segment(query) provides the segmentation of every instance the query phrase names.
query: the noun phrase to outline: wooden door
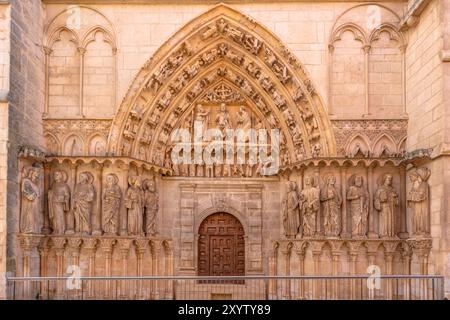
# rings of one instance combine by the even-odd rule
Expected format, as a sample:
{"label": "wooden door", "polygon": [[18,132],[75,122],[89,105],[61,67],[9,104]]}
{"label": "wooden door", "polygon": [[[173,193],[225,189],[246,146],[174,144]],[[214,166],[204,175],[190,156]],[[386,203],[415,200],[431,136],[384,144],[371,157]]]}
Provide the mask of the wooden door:
{"label": "wooden door", "polygon": [[245,253],[244,230],[241,223],[233,215],[225,213],[216,213],[207,217],[200,226],[199,231],[198,254],[198,276],[241,276],[245,275]]}

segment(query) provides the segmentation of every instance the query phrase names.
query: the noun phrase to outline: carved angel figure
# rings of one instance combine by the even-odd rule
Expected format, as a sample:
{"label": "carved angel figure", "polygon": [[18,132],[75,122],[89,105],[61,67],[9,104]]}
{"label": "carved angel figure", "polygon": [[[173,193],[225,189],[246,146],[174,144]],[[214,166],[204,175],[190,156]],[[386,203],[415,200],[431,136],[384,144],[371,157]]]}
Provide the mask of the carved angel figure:
{"label": "carved angel figure", "polygon": [[395,237],[395,216],[396,208],[399,204],[398,195],[394,188],[392,186],[392,182],[393,178],[391,174],[385,174],[382,178],[380,186],[376,192],[374,200],[374,208],[380,212],[379,223],[379,234],[381,238]]}
{"label": "carved angel figure", "polygon": [[118,225],[119,218],[119,214],[120,206],[122,198],[122,193],[120,188],[118,185],[118,179],[117,175],[113,174],[108,174],[106,177],[106,185],[103,191],[102,200],[102,228],[104,233],[108,235],[116,235],[118,231],[119,223]]}
{"label": "carved angel figure", "polygon": [[74,202],[73,206],[75,221],[75,232],[80,233],[84,235],[89,235],[91,232],[91,218],[93,206],[93,202],[95,198],[95,190],[93,184],[94,176],[89,172],[82,172],[79,176],[79,183],[75,186],[74,197]]}
{"label": "carved angel figure", "polygon": [[[48,200],[49,218],[53,234],[61,235],[65,233],[66,229],[66,217],[70,209],[70,202],[71,194],[70,189],[67,183],[67,173],[62,170],[58,170],[53,173],[53,183],[51,188],[48,192]],[[73,225],[73,222],[69,221],[69,226]],[[69,219],[71,217],[67,217]]]}
{"label": "carved angel figure", "polygon": [[128,231],[129,235],[143,236],[143,196],[141,186],[140,178],[136,176],[131,176],[128,181],[129,187],[127,190],[125,200],[125,205],[128,210]]}
{"label": "carved angel figure", "polygon": [[305,186],[301,193],[300,202],[300,208],[302,217],[303,237],[310,237],[314,235],[316,231],[316,218],[319,210],[320,202],[320,195],[319,188],[314,186],[314,181],[312,177],[305,177],[304,182]]}
{"label": "carved angel figure", "polygon": [[364,186],[363,178],[359,175],[354,175],[356,176],[351,177],[349,181],[350,186],[347,193],[347,198],[350,202],[350,209],[352,221],[352,237],[365,237],[367,232],[367,223],[369,203],[369,194],[367,190]]}
{"label": "carved angel figure", "polygon": [[326,184],[321,192],[321,200],[323,204],[324,214],[324,225],[325,235],[335,237],[339,236],[340,232],[340,216],[341,210],[342,198],[338,189],[335,185],[337,179],[333,176],[331,176],[326,179]]}
{"label": "carved angel figure", "polygon": [[39,206],[39,196],[40,192],[38,183],[40,174],[38,168],[34,167],[25,167],[23,170],[23,175],[21,187],[21,204],[20,227],[20,233],[37,233],[37,218],[40,213]]}
{"label": "carved angel figure", "polygon": [[407,196],[407,202],[412,211],[412,224],[413,234],[416,236],[424,236],[429,234],[429,186],[427,181],[430,175],[430,170],[427,168],[419,168],[411,173],[409,176],[412,184],[411,189]]}
{"label": "carved angel figure", "polygon": [[299,197],[298,196],[296,183],[292,181],[286,182],[287,188],[287,192],[283,200],[282,205],[282,214],[284,230],[286,237],[292,239],[296,237],[299,232],[300,226]]}

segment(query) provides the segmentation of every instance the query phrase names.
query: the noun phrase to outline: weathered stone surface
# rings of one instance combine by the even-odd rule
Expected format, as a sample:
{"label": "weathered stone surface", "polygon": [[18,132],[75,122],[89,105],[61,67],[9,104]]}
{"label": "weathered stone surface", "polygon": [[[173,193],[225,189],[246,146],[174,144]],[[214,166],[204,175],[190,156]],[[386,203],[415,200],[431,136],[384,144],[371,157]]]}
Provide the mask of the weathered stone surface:
{"label": "weathered stone surface", "polygon": [[[64,276],[69,265],[80,265],[82,275],[196,275],[216,252],[229,251],[245,256],[231,272],[260,275],[340,274],[345,270],[358,274],[366,273],[368,264],[379,264],[383,273],[406,272],[435,273],[450,278],[449,261],[448,196],[450,192],[448,80],[450,5],[445,1],[433,0],[409,13],[405,1],[372,3],[353,1],[319,2],[302,0],[277,3],[262,0],[224,5],[193,2],[148,4],[143,1],[130,5],[105,0],[68,8],[55,4],[29,0],[0,4],[0,299],[7,296],[3,275]],[[205,134],[211,128],[227,147],[211,153],[212,162],[176,163],[175,154],[186,150],[170,138],[179,131],[187,134],[192,158],[205,151],[213,137],[197,142],[198,133]],[[242,139],[247,150],[240,154],[235,139],[226,136],[229,129],[280,129],[279,144],[273,136],[268,137],[269,155],[258,149],[252,163],[249,137]],[[170,292],[139,286],[119,288],[121,297],[142,298],[170,297]],[[110,297],[111,288],[108,284],[88,288],[88,297]],[[239,232],[222,229],[217,217],[227,217],[228,228],[239,228]],[[208,249],[203,246],[214,241],[228,244]],[[40,179],[24,173],[39,167]],[[232,163],[219,160],[219,153],[224,159],[231,153]],[[54,297],[61,297],[63,288],[57,287]],[[279,167],[274,173],[269,170],[278,161]],[[208,234],[204,221],[214,229]]]}

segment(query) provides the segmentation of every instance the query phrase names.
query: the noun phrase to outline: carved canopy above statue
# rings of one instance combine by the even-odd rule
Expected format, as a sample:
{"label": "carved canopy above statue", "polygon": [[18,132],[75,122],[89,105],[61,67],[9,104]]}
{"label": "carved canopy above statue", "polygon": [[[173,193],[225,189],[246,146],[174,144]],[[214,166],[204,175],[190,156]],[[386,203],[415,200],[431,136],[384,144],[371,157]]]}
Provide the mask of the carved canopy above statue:
{"label": "carved canopy above statue", "polygon": [[280,149],[285,152],[285,163],[292,163],[307,158],[333,156],[336,152],[335,142],[325,108],[303,66],[275,35],[252,19],[224,5],[218,5],[189,23],[168,40],[140,70],[116,114],[109,136],[108,150],[110,155],[129,156],[160,165],[164,165],[164,157],[170,147],[170,137],[173,130],[184,126],[187,118],[194,115],[198,103],[235,103],[245,106],[251,115],[266,128],[279,128],[282,133]]}

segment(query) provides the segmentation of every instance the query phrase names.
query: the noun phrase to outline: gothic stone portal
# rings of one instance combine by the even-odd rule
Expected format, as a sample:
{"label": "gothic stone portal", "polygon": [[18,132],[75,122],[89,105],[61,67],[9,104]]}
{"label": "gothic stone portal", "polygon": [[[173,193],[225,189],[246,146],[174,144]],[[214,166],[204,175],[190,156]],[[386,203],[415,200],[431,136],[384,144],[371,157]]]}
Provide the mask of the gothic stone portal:
{"label": "gothic stone portal", "polygon": [[243,276],[245,273],[245,253],[244,230],[242,225],[239,220],[232,215],[227,213],[216,213],[207,217],[201,224],[199,229],[198,258],[198,276]]}

